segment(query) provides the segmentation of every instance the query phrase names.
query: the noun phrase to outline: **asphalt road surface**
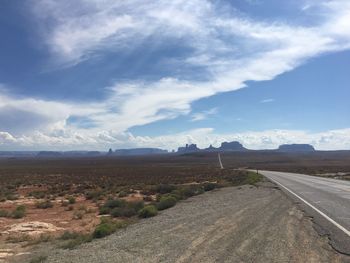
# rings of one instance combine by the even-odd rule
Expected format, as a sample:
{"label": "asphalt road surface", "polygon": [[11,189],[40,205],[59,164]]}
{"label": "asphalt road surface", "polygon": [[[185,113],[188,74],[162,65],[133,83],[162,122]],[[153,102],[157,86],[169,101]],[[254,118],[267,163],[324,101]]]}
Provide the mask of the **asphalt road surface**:
{"label": "asphalt road surface", "polygon": [[350,254],[350,182],[346,181],[319,177],[312,176],[301,174],[267,171],[258,171],[269,179],[278,184],[281,189],[291,197],[299,202],[309,215],[313,217],[318,229],[320,233],[330,235],[331,243],[336,250],[346,254]]}

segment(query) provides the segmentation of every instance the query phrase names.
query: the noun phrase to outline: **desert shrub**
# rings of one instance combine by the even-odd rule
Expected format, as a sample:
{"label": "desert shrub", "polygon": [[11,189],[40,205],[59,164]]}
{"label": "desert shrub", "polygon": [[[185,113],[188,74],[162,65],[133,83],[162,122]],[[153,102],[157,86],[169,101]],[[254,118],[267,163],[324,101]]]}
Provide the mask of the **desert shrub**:
{"label": "desert shrub", "polygon": [[204,191],[202,187],[198,185],[187,185],[189,186],[185,186],[181,188],[180,189],[181,195],[185,198],[191,197],[200,194],[204,192]]}
{"label": "desert shrub", "polygon": [[258,174],[254,172],[242,171],[238,171],[240,172],[234,175],[227,175],[225,179],[235,186],[245,185],[247,184],[254,185],[263,179],[262,175]]}
{"label": "desert shrub", "polygon": [[158,195],[157,198],[158,203],[162,197],[172,197],[176,199],[178,201],[184,198],[182,195],[182,194],[180,190],[175,190],[170,193],[162,195]]}
{"label": "desert shrub", "polygon": [[158,212],[156,207],[153,205],[148,205],[146,206],[142,209],[139,211],[139,217],[144,218],[152,217],[156,215],[157,215]]}
{"label": "desert shrub", "polygon": [[152,202],[153,200],[152,196],[144,196],[143,199],[145,202]]}
{"label": "desert shrub", "polygon": [[156,187],[152,186],[152,187],[149,186],[147,187],[146,188],[141,190],[140,192],[142,195],[146,195],[147,196],[152,195],[156,193]]}
{"label": "desert shrub", "polygon": [[126,201],[121,199],[109,199],[111,200],[107,200],[105,204],[102,206],[110,208],[113,209],[111,208],[121,207],[125,207],[126,205]]}
{"label": "desert shrub", "polygon": [[69,204],[68,200],[62,200],[61,202],[61,206],[64,207],[70,206],[69,205]]}
{"label": "desert shrub", "polygon": [[100,215],[109,214],[112,209],[119,206],[119,201],[116,201],[112,199],[110,199],[106,201],[103,205],[99,207],[99,213]]}
{"label": "desert shrub", "polygon": [[134,202],[129,202],[127,203],[127,207],[131,208],[135,210],[137,212],[143,208],[144,206],[144,202],[142,201],[136,201]]}
{"label": "desert shrub", "polygon": [[20,211],[26,211],[26,207],[24,205],[20,205],[18,206],[17,206],[15,210]]}
{"label": "desert shrub", "polygon": [[75,197],[71,196],[70,195],[67,199],[70,205],[71,204],[75,204],[76,201]]}
{"label": "desert shrub", "polygon": [[18,187],[17,186],[16,182],[12,182],[14,183],[7,185],[7,189],[10,190],[14,190]]}
{"label": "desert shrub", "polygon": [[17,206],[15,210],[12,212],[11,216],[16,219],[19,219],[24,217],[26,213],[26,209],[25,206],[21,205],[19,206]]}
{"label": "desert shrub", "polygon": [[103,206],[102,205],[99,209],[99,214],[101,215],[105,215],[110,213],[111,209],[111,208]]}
{"label": "desert shrub", "polygon": [[119,192],[118,197],[123,198],[121,197],[125,197],[129,194],[128,193],[124,191],[120,191],[122,192]]}
{"label": "desert shrub", "polygon": [[65,240],[73,239],[77,238],[80,234],[75,232],[73,232],[65,231],[60,237],[60,239]]}
{"label": "desert shrub", "polygon": [[96,238],[101,238],[109,235],[115,232],[114,226],[111,224],[103,223],[99,225],[95,228],[95,229],[93,233],[93,237]]}
{"label": "desert shrub", "polygon": [[109,218],[103,218],[102,217],[101,222],[98,226],[97,225],[92,235],[93,238],[100,238],[104,237],[113,233],[118,229],[122,228],[128,225],[128,222],[126,221],[114,221]]}
{"label": "desert shrub", "polygon": [[175,206],[175,205],[177,201],[177,199],[171,196],[163,196],[165,197],[161,197],[160,201],[157,205],[158,210],[162,210]]}
{"label": "desert shrub", "polygon": [[52,208],[53,206],[52,202],[49,200],[43,200],[45,201],[37,202],[35,206],[37,207],[35,208],[43,209]]}
{"label": "desert shrub", "polygon": [[62,240],[69,240],[62,245],[60,247],[64,249],[73,249],[80,245],[84,243],[91,242],[93,238],[94,237],[90,234],[81,234],[77,233],[65,232],[61,237]]}
{"label": "desert shrub", "polygon": [[178,189],[173,190],[169,195],[170,196],[171,196],[177,199],[178,201],[184,198],[182,192]]}
{"label": "desert shrub", "polygon": [[137,193],[137,191],[133,189],[129,189],[127,192],[127,194],[132,194]]}
{"label": "desert shrub", "polygon": [[101,222],[98,226],[96,226],[95,230],[92,235],[93,238],[101,238],[109,235],[113,233],[119,229],[125,227],[129,224],[130,224],[130,221],[117,221],[119,222],[114,221],[109,218],[103,218],[102,217]]}
{"label": "desert shrub", "polygon": [[209,183],[204,183],[203,186],[204,191],[209,191],[214,190],[217,186],[217,184],[216,183],[212,183],[208,182]]}
{"label": "desert shrub", "polygon": [[144,206],[144,202],[142,201],[139,201],[135,202],[129,202],[125,203],[125,206],[117,207],[113,208],[110,212],[110,214],[114,217],[131,217],[137,214],[139,210],[141,210]]}
{"label": "desert shrub", "polygon": [[33,191],[29,193],[29,196],[31,196],[37,199],[41,199],[45,198],[46,194],[46,192],[40,191]]}
{"label": "desert shrub", "polygon": [[263,176],[254,172],[248,172],[247,176],[246,177],[246,181],[245,179],[244,184],[247,184],[254,185],[262,180]]}
{"label": "desert shrub", "polygon": [[51,235],[45,234],[41,234],[41,235],[34,237],[30,237],[27,244],[26,245],[30,246],[38,244],[45,242],[47,242],[51,241],[53,237]]}
{"label": "desert shrub", "polygon": [[111,216],[116,217],[131,217],[137,214],[137,211],[135,209],[128,207],[119,207],[112,209],[110,212]]}
{"label": "desert shrub", "polygon": [[0,217],[7,217],[11,214],[7,211],[5,210],[0,210]]}
{"label": "desert shrub", "polygon": [[78,220],[82,219],[84,215],[84,212],[82,211],[75,211],[73,215],[73,219]]}
{"label": "desert shrub", "polygon": [[110,213],[112,209],[117,208],[126,207],[127,203],[125,200],[119,199],[108,199],[99,209],[99,214],[108,214]]}
{"label": "desert shrub", "polygon": [[7,200],[13,200],[11,201],[16,200],[18,199],[18,195],[11,193],[9,194],[7,194],[6,197]]}
{"label": "desert shrub", "polygon": [[158,185],[157,185],[155,189],[156,191],[157,192],[161,194],[164,194],[169,193],[177,188],[173,185],[165,184],[160,184]]}
{"label": "desert shrub", "polygon": [[78,210],[86,212],[88,212],[89,209],[84,205],[80,205],[78,208]]}
{"label": "desert shrub", "polygon": [[85,193],[85,198],[88,200],[92,200],[92,199],[96,200],[100,199],[103,194],[101,191],[89,191]]}

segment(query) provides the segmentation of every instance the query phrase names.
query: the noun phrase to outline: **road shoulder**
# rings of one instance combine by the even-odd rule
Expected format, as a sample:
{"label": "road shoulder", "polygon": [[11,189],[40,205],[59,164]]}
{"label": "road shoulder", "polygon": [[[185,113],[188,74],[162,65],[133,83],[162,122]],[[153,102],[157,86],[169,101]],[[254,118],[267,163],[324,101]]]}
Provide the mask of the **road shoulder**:
{"label": "road shoulder", "polygon": [[328,243],[328,238],[317,233],[310,218],[305,216],[292,201],[273,184],[269,182],[263,182],[259,187],[249,186],[223,188],[194,197],[182,202],[170,209],[163,211],[159,216],[139,222],[124,229],[109,237],[86,244],[74,250],[66,250],[56,249],[46,253],[48,257],[47,262],[350,262],[348,257],[337,253]]}

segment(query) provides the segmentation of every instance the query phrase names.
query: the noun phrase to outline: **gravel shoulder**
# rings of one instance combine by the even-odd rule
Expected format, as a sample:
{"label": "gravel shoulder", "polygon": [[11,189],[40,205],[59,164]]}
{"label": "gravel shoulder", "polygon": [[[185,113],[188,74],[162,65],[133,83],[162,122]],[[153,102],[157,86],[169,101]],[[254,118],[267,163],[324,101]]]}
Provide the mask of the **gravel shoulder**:
{"label": "gravel shoulder", "polygon": [[350,262],[350,258],[337,252],[330,247],[327,236],[322,237],[314,230],[312,221],[302,213],[292,201],[271,183],[265,181],[258,187],[249,186],[224,188],[203,194],[178,203],[175,207],[164,211],[154,218],[142,220],[108,237],[85,244],[74,250],[65,250],[57,249],[44,252],[49,256],[45,262],[156,262],[280,262]]}

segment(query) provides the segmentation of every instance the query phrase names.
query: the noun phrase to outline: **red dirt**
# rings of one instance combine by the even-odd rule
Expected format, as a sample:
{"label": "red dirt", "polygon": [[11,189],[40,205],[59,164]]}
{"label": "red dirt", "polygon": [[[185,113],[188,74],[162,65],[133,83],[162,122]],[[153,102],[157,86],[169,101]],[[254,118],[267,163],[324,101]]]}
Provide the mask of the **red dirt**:
{"label": "red dirt", "polygon": [[[8,211],[12,211],[19,205],[24,204],[26,207],[26,216],[20,219],[6,218],[0,218],[0,233],[5,231],[11,225],[26,222],[38,221],[52,224],[57,227],[65,229],[54,235],[57,235],[61,232],[68,231],[86,233],[91,231],[99,222],[97,205],[81,197],[76,198],[76,203],[71,205],[74,209],[72,211],[68,211],[68,207],[63,207],[60,200],[51,201],[55,205],[51,208],[43,209],[39,209],[34,205],[40,200],[23,197],[14,201],[7,201],[0,204],[0,208]],[[74,213],[83,213],[82,219],[74,219]],[[1,235],[0,240],[7,237],[5,235]]]}

